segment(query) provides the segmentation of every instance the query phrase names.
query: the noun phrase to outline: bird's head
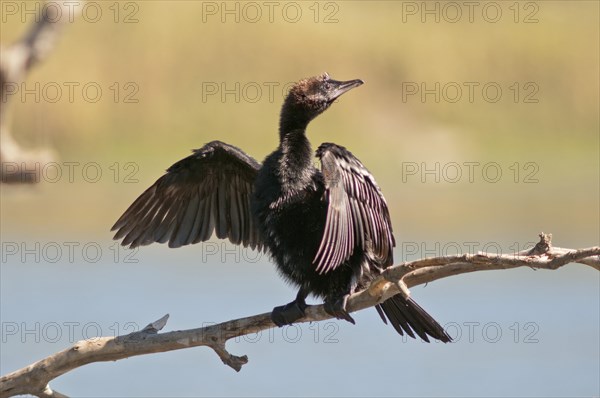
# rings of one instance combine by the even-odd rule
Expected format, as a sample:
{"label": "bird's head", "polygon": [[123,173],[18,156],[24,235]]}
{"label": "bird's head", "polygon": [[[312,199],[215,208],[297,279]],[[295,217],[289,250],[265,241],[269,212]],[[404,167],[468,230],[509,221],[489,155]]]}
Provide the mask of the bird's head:
{"label": "bird's head", "polygon": [[347,81],[338,81],[330,78],[329,74],[325,73],[321,75],[301,80],[290,89],[289,93],[284,102],[282,110],[282,122],[287,119],[306,125],[310,121],[323,112],[338,98],[343,94],[350,90],[363,84],[362,80],[358,79]]}

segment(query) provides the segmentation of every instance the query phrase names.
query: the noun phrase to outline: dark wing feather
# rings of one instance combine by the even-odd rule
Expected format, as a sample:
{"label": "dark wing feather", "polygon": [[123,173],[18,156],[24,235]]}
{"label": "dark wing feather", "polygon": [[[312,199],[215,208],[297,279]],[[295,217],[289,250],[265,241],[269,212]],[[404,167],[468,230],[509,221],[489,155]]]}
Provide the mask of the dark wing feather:
{"label": "dark wing feather", "polygon": [[356,157],[343,147],[325,142],[318,148],[317,155],[320,159],[325,189],[325,200],[328,206],[325,228],[320,246],[314,260],[317,272],[326,273],[336,268],[350,257],[357,247],[362,248],[380,264],[384,266],[390,265],[393,260],[393,248],[395,244],[387,204],[374,178]]}
{"label": "dark wing feather", "polygon": [[117,231],[113,239],[123,239],[122,245],[133,247],[158,242],[162,243],[169,242],[170,248],[208,240],[215,231],[218,238],[228,238],[233,243],[260,249],[262,248],[250,210],[250,199],[252,194],[254,181],[260,164],[237,148],[218,141],[213,141],[170,167],[165,174],[135,200],[111,229]]}

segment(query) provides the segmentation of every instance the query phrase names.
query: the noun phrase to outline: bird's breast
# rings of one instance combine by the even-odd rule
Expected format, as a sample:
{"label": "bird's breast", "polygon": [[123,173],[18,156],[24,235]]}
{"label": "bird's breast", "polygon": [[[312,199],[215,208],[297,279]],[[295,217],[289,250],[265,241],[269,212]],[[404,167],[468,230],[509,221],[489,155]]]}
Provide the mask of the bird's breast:
{"label": "bird's breast", "polygon": [[307,270],[313,268],[312,261],[316,254],[323,233],[326,216],[326,209],[325,204],[322,200],[322,194],[313,183],[300,189],[283,189],[279,187],[273,189],[274,185],[270,184],[270,189],[256,190],[253,200],[254,212],[263,243],[269,250],[280,271],[289,276],[300,269]]}

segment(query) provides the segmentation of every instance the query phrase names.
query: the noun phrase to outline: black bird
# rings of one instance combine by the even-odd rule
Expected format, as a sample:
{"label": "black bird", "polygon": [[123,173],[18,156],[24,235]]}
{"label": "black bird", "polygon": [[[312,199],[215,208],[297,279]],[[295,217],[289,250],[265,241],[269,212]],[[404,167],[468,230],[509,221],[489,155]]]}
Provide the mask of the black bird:
{"label": "black bird", "polygon": [[[299,81],[290,91],[284,102],[280,117],[280,143],[277,149],[266,157],[262,166],[238,148],[215,140],[173,165],[127,209],[111,229],[117,231],[114,239],[123,239],[122,245],[135,247],[155,242],[166,243],[173,248],[208,240],[215,231],[217,238],[228,238],[233,243],[269,252],[283,278],[300,288],[296,299],[287,305],[274,308],[271,319],[279,326],[292,323],[303,316],[308,294],[324,298],[326,311],[335,317],[355,323],[346,309],[347,296],[364,286],[393,263],[393,248],[395,244],[387,204],[374,178],[356,157],[345,148],[331,143],[322,144],[315,153],[321,162],[321,171],[313,165],[311,147],[305,133],[309,122],[327,109],[342,94],[363,84],[363,80],[337,81],[325,74]],[[417,335],[427,342],[429,336],[444,342],[451,340],[440,325],[411,298],[399,293],[376,307],[385,324],[387,318],[399,334]]]}

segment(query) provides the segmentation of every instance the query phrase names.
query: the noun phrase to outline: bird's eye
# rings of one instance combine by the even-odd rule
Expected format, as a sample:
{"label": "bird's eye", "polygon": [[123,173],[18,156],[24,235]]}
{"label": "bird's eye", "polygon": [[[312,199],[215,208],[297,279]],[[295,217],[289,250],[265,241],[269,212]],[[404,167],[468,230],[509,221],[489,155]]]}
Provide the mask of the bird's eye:
{"label": "bird's eye", "polygon": [[331,88],[331,84],[328,82],[326,82],[324,86],[326,90],[330,90]]}

